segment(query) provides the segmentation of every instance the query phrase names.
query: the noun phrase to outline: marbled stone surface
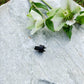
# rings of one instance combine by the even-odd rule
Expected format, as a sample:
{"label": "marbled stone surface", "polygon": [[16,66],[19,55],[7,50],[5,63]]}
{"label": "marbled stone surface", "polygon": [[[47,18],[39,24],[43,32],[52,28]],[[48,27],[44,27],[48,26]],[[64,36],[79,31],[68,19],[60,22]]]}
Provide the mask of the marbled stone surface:
{"label": "marbled stone surface", "polygon": [[[75,27],[74,25],[72,38],[73,39],[69,40],[66,35],[62,30],[59,32],[54,33],[46,29],[44,29],[38,32],[33,36],[30,36],[30,30],[27,29],[27,28],[30,23],[30,22],[26,15],[28,14],[29,6],[29,4],[27,0],[10,0],[9,2],[1,6],[0,7],[0,84],[84,84],[84,25],[80,26],[76,25]],[[34,46],[41,44],[42,44],[46,46],[46,52],[42,54],[40,54],[35,51],[34,50]],[[62,6],[63,1],[59,0],[44,0],[46,1],[52,5],[53,7],[57,7]],[[38,0],[34,0],[36,1]]]}

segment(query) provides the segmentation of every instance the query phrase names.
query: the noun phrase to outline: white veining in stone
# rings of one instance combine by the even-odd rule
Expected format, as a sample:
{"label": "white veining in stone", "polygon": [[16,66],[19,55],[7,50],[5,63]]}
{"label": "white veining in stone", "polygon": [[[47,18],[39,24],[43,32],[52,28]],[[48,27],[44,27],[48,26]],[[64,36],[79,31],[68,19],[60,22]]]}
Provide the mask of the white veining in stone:
{"label": "white veining in stone", "polygon": [[[38,32],[34,36],[30,36],[30,30],[27,30],[28,25],[30,24],[29,20],[26,15],[28,14],[29,6],[29,4],[27,0],[12,0],[5,4],[0,7],[0,84],[84,84],[84,25],[80,26],[76,25],[74,26],[73,31],[72,39],[70,41],[62,30],[59,32],[54,33],[46,29],[44,29]],[[33,49],[35,45],[40,45],[38,44],[42,44],[46,46],[46,52],[42,54],[37,53],[34,49]],[[45,0],[53,6],[59,7],[62,3],[59,2],[62,0]],[[34,0],[36,1],[38,0]]]}

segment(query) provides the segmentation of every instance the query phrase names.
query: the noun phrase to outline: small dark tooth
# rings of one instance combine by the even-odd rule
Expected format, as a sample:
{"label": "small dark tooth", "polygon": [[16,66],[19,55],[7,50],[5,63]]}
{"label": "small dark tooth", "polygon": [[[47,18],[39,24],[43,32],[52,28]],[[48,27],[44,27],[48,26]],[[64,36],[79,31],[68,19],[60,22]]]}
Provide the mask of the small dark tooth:
{"label": "small dark tooth", "polygon": [[36,50],[39,50],[39,47],[37,46],[36,45],[34,49]]}
{"label": "small dark tooth", "polygon": [[43,45],[41,45],[39,46],[45,49],[46,47]]}
{"label": "small dark tooth", "polygon": [[45,52],[45,50],[43,49],[47,48],[43,45],[38,45],[40,46],[35,46],[35,48],[34,49],[41,53]]}
{"label": "small dark tooth", "polygon": [[37,50],[41,53],[45,52],[45,50]]}

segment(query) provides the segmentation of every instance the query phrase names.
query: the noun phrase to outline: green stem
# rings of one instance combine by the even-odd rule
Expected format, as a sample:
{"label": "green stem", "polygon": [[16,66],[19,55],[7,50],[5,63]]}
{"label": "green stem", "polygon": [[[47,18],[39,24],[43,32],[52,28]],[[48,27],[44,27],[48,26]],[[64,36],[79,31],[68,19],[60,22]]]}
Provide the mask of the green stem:
{"label": "green stem", "polygon": [[34,7],[39,11],[43,18],[46,18],[44,14],[42,14],[42,12],[33,4]]}
{"label": "green stem", "polygon": [[30,3],[32,3],[32,0],[29,0]]}
{"label": "green stem", "polygon": [[48,3],[43,0],[40,0],[45,4],[51,9],[53,9]]}
{"label": "green stem", "polygon": [[[42,14],[42,12],[36,7],[37,6],[33,4],[33,5],[36,9],[36,11],[37,9],[45,20],[46,18],[44,14]],[[31,5],[33,1],[31,0],[29,0],[29,1]]]}

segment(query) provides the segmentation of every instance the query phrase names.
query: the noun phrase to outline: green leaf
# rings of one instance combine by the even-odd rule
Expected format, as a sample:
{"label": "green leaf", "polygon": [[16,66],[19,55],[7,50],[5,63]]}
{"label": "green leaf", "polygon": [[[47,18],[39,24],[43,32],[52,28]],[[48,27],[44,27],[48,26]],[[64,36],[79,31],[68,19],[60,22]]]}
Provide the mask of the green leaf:
{"label": "green leaf", "polygon": [[54,31],[54,26],[53,22],[49,19],[46,20],[46,25],[48,28],[49,29],[54,32],[55,30]]}
{"label": "green leaf", "polygon": [[84,11],[81,11],[80,14],[84,13]]}
{"label": "green leaf", "polygon": [[30,13],[33,7],[32,5],[29,10]]}
{"label": "green leaf", "polygon": [[39,3],[31,2],[35,5],[36,5],[37,8],[41,8],[47,10],[48,12],[48,10],[47,6],[41,3]]}
{"label": "green leaf", "polygon": [[64,31],[69,38],[70,39],[71,39],[72,33],[72,27],[74,26],[65,25],[63,28]]}
{"label": "green leaf", "polygon": [[35,5],[32,5],[29,10],[30,13],[32,9],[33,10],[42,16],[43,16],[41,12],[35,7],[33,6]]}
{"label": "green leaf", "polygon": [[31,6],[29,10],[30,13],[31,11],[34,7],[32,2],[31,1]]}
{"label": "green leaf", "polygon": [[33,1],[31,4],[31,6],[29,10],[30,13],[32,9],[33,10],[39,14],[43,17],[42,13],[37,7],[34,3]]}
{"label": "green leaf", "polygon": [[83,13],[76,18],[77,23],[82,24],[84,24],[84,13]]}
{"label": "green leaf", "polygon": [[33,10],[42,16],[43,15],[39,12],[40,11],[35,8],[31,9]]}

